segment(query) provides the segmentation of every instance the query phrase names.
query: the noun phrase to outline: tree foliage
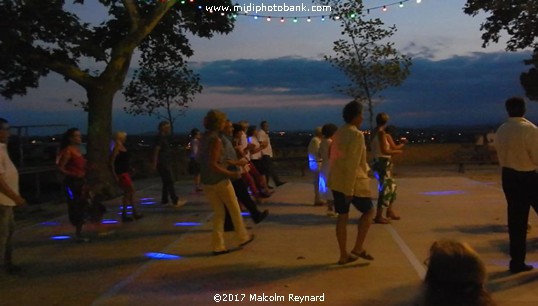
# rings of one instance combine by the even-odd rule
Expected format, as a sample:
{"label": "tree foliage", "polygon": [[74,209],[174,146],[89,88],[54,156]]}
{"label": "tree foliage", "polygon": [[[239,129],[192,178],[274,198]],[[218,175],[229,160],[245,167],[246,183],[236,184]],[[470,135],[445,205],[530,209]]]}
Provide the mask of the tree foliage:
{"label": "tree foliage", "polygon": [[[199,3],[187,1],[183,3],[175,0],[95,0],[91,1],[79,0],[0,0],[0,95],[10,99],[17,95],[26,95],[28,88],[38,88],[40,78],[53,71],[78,84],[86,90],[88,115],[88,156],[94,173],[107,173],[108,138],[110,137],[112,125],[112,106],[115,93],[122,88],[134,51],[139,50],[141,54],[141,64],[163,61],[181,64],[184,58],[193,54],[187,35],[210,38],[216,33],[229,33],[233,28],[233,19],[228,15],[199,8]],[[77,13],[90,6],[94,9],[99,5],[103,10],[103,22],[97,24],[83,21]],[[231,6],[231,0],[212,0],[211,5]],[[95,62],[96,70],[90,71],[88,67],[83,67],[82,62]],[[156,61],[145,61],[150,57]]]}
{"label": "tree foliage", "polygon": [[475,16],[482,12],[489,14],[485,22],[481,24],[483,47],[485,47],[492,43],[498,43],[503,33],[506,33],[509,37],[506,46],[506,50],[512,52],[529,48],[533,49],[533,57],[525,62],[525,64],[535,66],[526,73],[522,73],[520,77],[521,83],[530,99],[538,101],[538,1],[532,0],[468,0],[463,10],[467,15]]}
{"label": "tree foliage", "polygon": [[136,115],[144,115],[155,116],[170,121],[173,132],[176,119],[184,114],[189,105],[194,99],[194,95],[201,92],[200,77],[187,67],[186,62],[179,65],[172,63],[168,65],[161,62],[150,65],[146,65],[142,68],[136,71],[132,80],[123,92],[129,105],[124,108],[129,114]]}
{"label": "tree foliage", "polygon": [[339,69],[349,78],[350,83],[344,86],[338,86],[337,90],[367,104],[369,115],[370,127],[373,127],[374,99],[380,92],[389,87],[401,85],[409,74],[409,68],[411,64],[411,58],[400,53],[388,39],[397,31],[395,26],[386,27],[380,19],[371,19],[363,14],[364,8],[362,0],[348,0],[344,1],[334,0],[320,0],[321,4],[332,6],[331,18],[337,19],[340,23],[342,38],[335,41],[333,45],[334,56],[325,56],[326,60]]}

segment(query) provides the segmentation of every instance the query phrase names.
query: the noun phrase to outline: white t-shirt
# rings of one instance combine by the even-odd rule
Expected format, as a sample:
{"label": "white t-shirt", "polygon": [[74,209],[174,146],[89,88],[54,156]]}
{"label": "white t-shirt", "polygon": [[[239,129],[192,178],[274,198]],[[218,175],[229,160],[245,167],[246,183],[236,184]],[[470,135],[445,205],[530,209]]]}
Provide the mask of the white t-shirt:
{"label": "white t-shirt", "polygon": [[243,152],[247,152],[245,154],[245,158],[247,158],[247,160],[251,160],[250,153],[248,150],[245,149],[248,147],[248,140],[246,134],[243,132],[241,135],[240,144],[239,142],[240,148]]}
{"label": "white t-shirt", "polygon": [[538,167],[538,129],[533,123],[522,117],[511,117],[507,121],[497,129],[495,145],[497,150],[500,166],[526,172],[535,171]]}
{"label": "white t-shirt", "polygon": [[[255,149],[258,149],[260,146],[260,144],[256,136],[251,136],[253,137],[248,137],[248,141],[249,143],[254,145]],[[250,154],[251,158],[251,160],[258,160],[262,158],[262,154],[261,151],[259,152]]]}
{"label": "white t-shirt", "polygon": [[267,155],[271,157],[273,157],[273,152],[271,144],[269,135],[262,129],[260,130],[259,130],[257,135],[259,142],[264,142],[268,144],[266,148],[265,148],[261,151],[262,155]]}
{"label": "white t-shirt", "polygon": [[[18,194],[19,192],[19,180],[18,171],[9,157],[6,144],[0,142],[0,175],[11,189]],[[16,206],[16,203],[11,199],[1,192],[0,193],[0,205],[7,206]]]}

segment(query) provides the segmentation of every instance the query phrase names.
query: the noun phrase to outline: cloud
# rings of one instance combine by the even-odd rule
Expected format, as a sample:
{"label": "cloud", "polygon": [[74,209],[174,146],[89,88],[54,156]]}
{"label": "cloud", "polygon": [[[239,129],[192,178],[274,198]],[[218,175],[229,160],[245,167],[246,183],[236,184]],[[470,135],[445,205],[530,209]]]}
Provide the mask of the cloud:
{"label": "cloud", "polygon": [[[234,60],[194,63],[195,70],[201,75],[204,90],[189,107],[186,117],[179,119],[181,128],[200,127],[201,119],[207,110],[213,108],[224,109],[234,120],[245,119],[255,123],[264,118],[270,121],[275,129],[306,129],[331,121],[339,124],[341,107],[350,99],[334,91],[334,85],[347,83],[346,78],[326,61],[292,57],[265,60]],[[415,57],[409,78],[399,87],[387,89],[377,97],[376,112],[384,111],[391,114],[393,124],[409,126],[425,126],[433,124],[459,125],[500,123],[505,117],[503,102],[507,97],[525,94],[519,82],[519,75],[528,69],[522,62],[531,55],[527,52],[515,53],[473,53],[466,56],[457,56],[441,60]],[[46,123],[58,123],[85,120],[85,115],[64,101],[69,97],[76,101],[85,99],[85,93],[74,83],[65,83],[60,77],[50,77],[43,80],[39,89],[30,91],[29,95],[10,102],[0,101],[0,108],[19,124],[30,124],[34,121]],[[125,102],[121,94],[117,94],[115,104],[115,125],[134,134],[141,125],[154,127],[155,118],[133,117],[121,113]],[[531,118],[538,117],[538,103],[529,103],[529,114]],[[78,113],[70,117],[67,112]]]}

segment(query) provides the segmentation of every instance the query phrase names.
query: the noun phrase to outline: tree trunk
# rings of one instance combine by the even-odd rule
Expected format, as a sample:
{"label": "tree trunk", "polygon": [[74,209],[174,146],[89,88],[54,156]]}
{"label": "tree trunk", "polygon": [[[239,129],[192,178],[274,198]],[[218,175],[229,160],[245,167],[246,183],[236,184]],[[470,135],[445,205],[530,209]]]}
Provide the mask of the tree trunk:
{"label": "tree trunk", "polygon": [[112,111],[113,99],[117,89],[112,85],[105,86],[87,90],[88,104],[88,142],[87,146],[88,172],[87,178],[92,190],[107,197],[112,196],[115,185],[111,173],[109,166],[110,143],[112,130]]}
{"label": "tree trunk", "polygon": [[370,130],[373,130],[374,126],[374,116],[373,103],[370,97],[369,96],[367,101],[368,103],[369,122],[369,126]]}

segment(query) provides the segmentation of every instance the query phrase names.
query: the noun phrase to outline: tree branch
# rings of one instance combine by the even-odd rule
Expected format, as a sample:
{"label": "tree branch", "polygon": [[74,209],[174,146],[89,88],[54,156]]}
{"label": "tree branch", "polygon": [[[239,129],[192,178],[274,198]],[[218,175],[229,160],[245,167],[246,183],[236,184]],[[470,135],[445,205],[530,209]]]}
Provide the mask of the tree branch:
{"label": "tree branch", "polygon": [[140,17],[138,7],[135,0],[123,0],[123,3],[130,18],[131,22],[131,32],[137,31],[136,30],[140,23]]}
{"label": "tree branch", "polygon": [[[166,1],[164,2],[159,2],[152,13],[146,18],[140,19],[138,27],[115,46],[112,49],[110,62],[100,77],[112,81],[117,82],[116,86],[120,87],[123,82],[123,78],[117,78],[119,70],[121,75],[125,75],[129,66],[133,51],[153,30],[162,18],[178,1]],[[123,0],[129,2],[135,0]]]}
{"label": "tree branch", "polygon": [[38,64],[58,73],[71,80],[86,88],[90,87],[93,83],[95,79],[88,73],[82,70],[75,65],[57,59],[53,56],[44,51],[34,48],[30,48],[27,58],[30,62],[30,63],[35,62],[40,63]]}
{"label": "tree branch", "polygon": [[159,3],[155,8],[152,13],[149,14],[149,16],[141,21],[141,25],[137,32],[138,32],[138,41],[141,42],[146,36],[150,34],[163,17],[178,1],[164,1]]}

